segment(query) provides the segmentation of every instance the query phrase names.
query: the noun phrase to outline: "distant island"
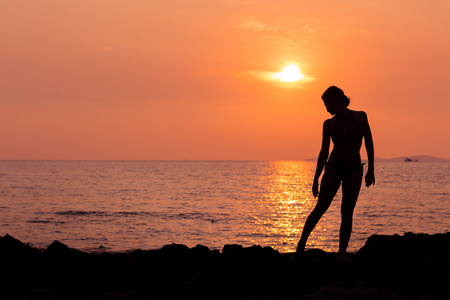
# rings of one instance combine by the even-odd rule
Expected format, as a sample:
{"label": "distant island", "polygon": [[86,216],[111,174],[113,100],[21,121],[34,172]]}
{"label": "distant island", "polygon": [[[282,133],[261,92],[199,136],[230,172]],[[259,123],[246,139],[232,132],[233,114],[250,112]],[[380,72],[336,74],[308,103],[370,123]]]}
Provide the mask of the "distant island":
{"label": "distant island", "polygon": [[398,162],[450,162],[450,159],[434,157],[434,156],[423,155],[419,155],[417,156],[407,156],[392,158],[375,158],[375,161]]}

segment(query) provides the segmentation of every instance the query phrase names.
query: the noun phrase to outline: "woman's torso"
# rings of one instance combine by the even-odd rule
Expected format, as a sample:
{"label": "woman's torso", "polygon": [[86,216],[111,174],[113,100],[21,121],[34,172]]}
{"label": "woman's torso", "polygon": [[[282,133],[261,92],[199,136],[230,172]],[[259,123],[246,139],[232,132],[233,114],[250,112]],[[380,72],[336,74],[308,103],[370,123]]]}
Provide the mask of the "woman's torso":
{"label": "woman's torso", "polygon": [[362,120],[360,112],[353,111],[346,109],[343,113],[335,115],[334,117],[329,120],[328,124],[331,138],[333,142],[333,149],[329,157],[328,162],[336,165],[349,166],[361,165],[360,149],[362,144],[363,132]]}

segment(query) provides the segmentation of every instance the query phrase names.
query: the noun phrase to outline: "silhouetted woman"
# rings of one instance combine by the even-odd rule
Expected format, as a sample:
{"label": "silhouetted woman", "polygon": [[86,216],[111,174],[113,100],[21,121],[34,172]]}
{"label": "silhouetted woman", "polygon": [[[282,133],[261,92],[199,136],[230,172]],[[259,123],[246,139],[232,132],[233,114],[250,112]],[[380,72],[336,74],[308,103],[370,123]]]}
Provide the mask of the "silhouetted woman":
{"label": "silhouetted woman", "polygon": [[[371,132],[366,113],[362,111],[352,111],[347,108],[350,100],[339,87],[331,86],[326,90],[322,96],[326,109],[333,117],[325,121],[323,125],[323,138],[312,188],[313,195],[318,198],[317,204],[306,220],[301,237],[297,247],[297,257],[302,257],[308,237],[330,205],[342,182],[341,224],[340,231],[338,260],[348,261],[345,255],[352,231],[353,212],[360,190],[363,173],[363,166],[361,162],[360,151],[363,138],[367,152],[368,160],[368,170],[365,177],[365,183],[367,187],[375,183],[374,170],[374,150]],[[325,171],[321,181],[319,193],[319,178],[325,166]],[[329,156],[330,138],[334,146]]]}

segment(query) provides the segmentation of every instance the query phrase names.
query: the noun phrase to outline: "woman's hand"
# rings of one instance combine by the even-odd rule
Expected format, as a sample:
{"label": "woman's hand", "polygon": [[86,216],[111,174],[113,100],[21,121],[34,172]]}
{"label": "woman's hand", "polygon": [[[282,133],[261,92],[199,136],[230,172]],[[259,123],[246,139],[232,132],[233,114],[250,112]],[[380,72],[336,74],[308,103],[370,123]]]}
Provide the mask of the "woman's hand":
{"label": "woman's hand", "polygon": [[319,195],[319,185],[318,181],[314,180],[316,181],[313,182],[312,191],[314,197],[318,197]]}
{"label": "woman's hand", "polygon": [[375,179],[374,172],[373,170],[369,170],[366,174],[365,179],[366,187],[370,187],[368,186],[373,185],[375,184]]}

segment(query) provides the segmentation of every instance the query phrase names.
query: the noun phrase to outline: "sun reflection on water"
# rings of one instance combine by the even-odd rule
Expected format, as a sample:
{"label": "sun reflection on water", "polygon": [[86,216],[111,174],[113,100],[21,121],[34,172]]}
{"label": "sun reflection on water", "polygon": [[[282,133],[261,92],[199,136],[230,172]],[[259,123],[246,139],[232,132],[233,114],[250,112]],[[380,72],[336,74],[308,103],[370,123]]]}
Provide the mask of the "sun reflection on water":
{"label": "sun reflection on water", "polygon": [[[290,252],[294,251],[302,230],[305,221],[308,215],[315,205],[316,201],[311,192],[312,180],[315,171],[313,164],[297,161],[280,161],[271,163],[270,168],[273,170],[271,176],[265,176],[261,177],[261,185],[265,190],[263,194],[260,198],[259,205],[254,207],[255,224],[259,231],[253,233],[259,237],[258,241],[261,243],[261,236],[264,236],[263,241],[268,245],[282,252]],[[308,241],[308,248],[317,247],[327,251],[334,251],[337,245],[326,239],[326,235],[320,233],[328,230],[337,225],[326,222],[319,222],[315,230]]]}

